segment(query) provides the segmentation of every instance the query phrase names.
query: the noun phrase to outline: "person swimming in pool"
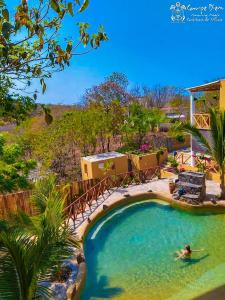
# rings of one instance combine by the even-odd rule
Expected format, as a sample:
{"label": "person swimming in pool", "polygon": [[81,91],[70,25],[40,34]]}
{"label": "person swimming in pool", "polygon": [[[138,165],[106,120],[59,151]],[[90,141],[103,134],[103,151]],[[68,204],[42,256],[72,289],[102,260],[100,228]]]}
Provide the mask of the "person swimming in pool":
{"label": "person swimming in pool", "polygon": [[192,250],[190,246],[191,245],[186,245],[181,251],[177,251],[176,254],[178,255],[176,259],[176,260],[180,259],[191,258],[192,251],[193,252],[199,252],[204,251],[204,249],[196,250]]}

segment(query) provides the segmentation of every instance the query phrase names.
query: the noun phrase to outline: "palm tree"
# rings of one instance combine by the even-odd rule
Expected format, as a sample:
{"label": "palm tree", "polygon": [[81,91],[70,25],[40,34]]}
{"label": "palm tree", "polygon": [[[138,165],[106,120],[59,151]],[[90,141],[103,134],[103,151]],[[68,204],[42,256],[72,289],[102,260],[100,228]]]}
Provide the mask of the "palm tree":
{"label": "palm tree", "polygon": [[151,131],[154,132],[155,132],[156,129],[159,130],[160,124],[165,123],[167,120],[167,118],[165,114],[158,108],[152,108],[148,113],[148,118],[150,125]]}
{"label": "palm tree", "polygon": [[224,183],[225,167],[225,111],[220,111],[213,109],[209,109],[210,117],[210,121],[211,119],[210,125],[211,129],[212,143],[211,143],[205,138],[197,127],[192,125],[188,123],[188,124],[181,125],[182,130],[188,133],[192,134],[192,136],[196,138],[203,147],[205,147],[209,155],[214,159],[218,166],[220,171],[220,178],[221,198],[225,200],[225,187]]}
{"label": "palm tree", "polygon": [[55,178],[51,176],[49,178],[43,179],[37,183],[35,190],[32,197],[32,201],[36,210],[36,214],[32,217],[23,212],[21,212],[10,221],[0,222],[0,298],[8,300],[18,299],[19,300],[48,299],[52,293],[43,283],[51,280],[52,276],[58,269],[64,260],[73,256],[75,248],[79,247],[78,240],[70,228],[66,226],[64,210],[65,194],[57,189],[55,183]]}

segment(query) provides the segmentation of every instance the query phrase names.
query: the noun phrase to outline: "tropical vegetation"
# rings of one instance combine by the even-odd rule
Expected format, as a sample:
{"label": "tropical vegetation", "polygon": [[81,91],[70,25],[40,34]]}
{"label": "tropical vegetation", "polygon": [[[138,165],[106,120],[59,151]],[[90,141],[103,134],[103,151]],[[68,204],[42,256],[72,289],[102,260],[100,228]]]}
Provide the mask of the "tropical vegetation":
{"label": "tropical vegetation", "polygon": [[[18,91],[30,90],[32,92],[31,83],[37,78],[40,82],[43,94],[47,88],[46,79],[52,77],[53,73],[64,70],[69,65],[72,58],[78,56],[83,55],[99,47],[101,43],[108,40],[108,38],[102,25],[96,32],[90,32],[90,25],[86,22],[71,22],[77,25],[77,33],[78,37],[74,40],[70,37],[63,34],[61,28],[65,20],[70,17],[74,20],[80,14],[87,10],[89,4],[88,0],[79,1],[51,0],[41,0],[30,2],[26,0],[18,1],[18,6],[13,10],[4,0],[0,0],[0,5],[0,102],[1,106],[0,115],[12,117],[11,114],[12,100],[20,106],[25,106],[21,109],[23,115],[30,112],[30,106],[37,98],[38,94],[36,89],[31,96],[18,99]],[[12,115],[17,121],[21,119],[21,115]],[[79,49],[82,45],[87,48],[85,50]]]}
{"label": "tropical vegetation", "polygon": [[0,226],[0,291],[1,299],[11,300],[16,299],[20,300],[49,299],[53,292],[48,288],[46,283],[49,283],[56,275],[63,262],[67,259],[73,256],[75,248],[79,247],[79,243],[76,236],[70,228],[66,225],[64,209],[65,205],[66,191],[61,191],[56,188],[56,182],[54,176],[50,176],[37,182],[31,200],[35,210],[35,216],[30,216],[23,212],[18,212],[18,214],[7,221],[1,221]]}
{"label": "tropical vegetation", "polygon": [[192,134],[193,137],[197,139],[200,144],[204,147],[206,151],[218,165],[220,173],[220,178],[221,198],[225,200],[225,183],[224,179],[225,171],[225,111],[219,111],[213,108],[209,108],[210,118],[210,126],[212,139],[212,143],[205,137],[197,127],[188,123],[184,124],[180,124],[180,128],[184,131],[188,133]]}
{"label": "tropical vegetation", "polygon": [[30,185],[28,177],[30,171],[35,168],[36,164],[35,160],[31,159],[23,159],[23,150],[21,146],[17,144],[6,144],[6,139],[1,133],[0,138],[0,193],[11,192],[20,189],[27,189]]}

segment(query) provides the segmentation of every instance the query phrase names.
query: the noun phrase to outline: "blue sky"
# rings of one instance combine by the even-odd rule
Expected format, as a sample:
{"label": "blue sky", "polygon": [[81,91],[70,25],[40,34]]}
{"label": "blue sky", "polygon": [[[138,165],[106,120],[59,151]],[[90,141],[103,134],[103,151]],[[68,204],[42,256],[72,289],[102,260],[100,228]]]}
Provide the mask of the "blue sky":
{"label": "blue sky", "polygon": [[[225,77],[225,9],[220,14],[223,22],[196,22],[172,23],[170,6],[177,1],[159,0],[142,0],[138,1],[130,0],[90,0],[90,8],[83,14],[81,19],[91,23],[93,30],[99,24],[103,24],[109,36],[109,41],[96,51],[84,56],[74,58],[70,67],[63,72],[56,74],[47,83],[48,87],[45,94],[38,97],[38,102],[65,103],[74,103],[79,101],[86,88],[99,83],[113,71],[125,72],[130,81],[130,86],[137,84],[143,84],[151,86],[157,84],[187,87],[203,83],[219,77]],[[184,0],[182,4],[198,7],[213,4],[225,7],[224,0]],[[75,24],[77,19],[69,19],[62,30],[65,35],[74,34],[76,29]],[[10,5],[18,2],[18,0],[10,1]]]}

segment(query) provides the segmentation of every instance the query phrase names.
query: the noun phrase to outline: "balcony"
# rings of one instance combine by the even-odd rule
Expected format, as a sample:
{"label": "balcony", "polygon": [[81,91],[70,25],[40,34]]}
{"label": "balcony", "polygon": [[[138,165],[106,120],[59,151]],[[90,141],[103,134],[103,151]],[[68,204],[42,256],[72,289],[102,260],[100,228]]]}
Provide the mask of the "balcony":
{"label": "balcony", "polygon": [[210,114],[206,113],[195,113],[197,114],[193,114],[193,121],[195,125],[198,129],[202,129],[209,130],[211,129],[210,124]]}

